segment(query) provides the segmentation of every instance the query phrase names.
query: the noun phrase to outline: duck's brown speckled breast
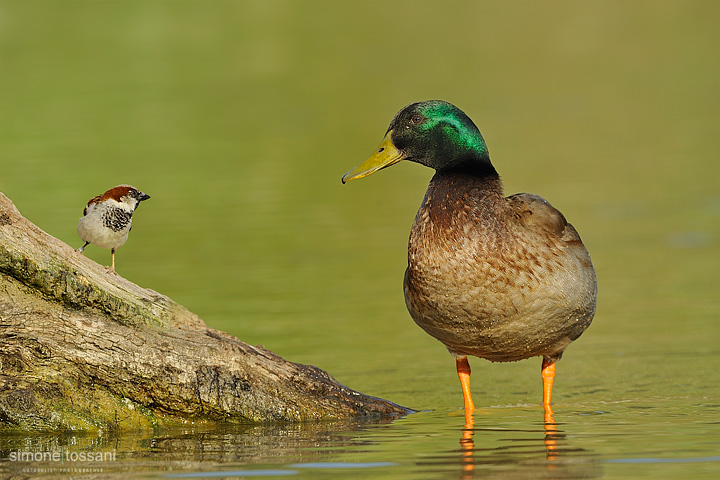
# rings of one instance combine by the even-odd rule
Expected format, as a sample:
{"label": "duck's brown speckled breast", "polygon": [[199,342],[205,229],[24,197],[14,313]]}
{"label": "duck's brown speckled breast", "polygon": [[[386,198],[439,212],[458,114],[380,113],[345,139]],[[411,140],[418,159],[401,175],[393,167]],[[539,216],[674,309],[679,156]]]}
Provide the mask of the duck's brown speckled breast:
{"label": "duck's brown speckled breast", "polygon": [[472,355],[494,361],[514,361],[540,355],[558,359],[569,342],[580,336],[590,323],[594,314],[597,288],[595,274],[588,254],[575,230],[559,212],[539,197],[525,194],[504,198],[499,177],[480,179],[461,174],[438,174],[431,182],[412,228],[409,242],[408,267],[405,277],[405,297],[410,314],[418,325],[442,342],[455,355]]}

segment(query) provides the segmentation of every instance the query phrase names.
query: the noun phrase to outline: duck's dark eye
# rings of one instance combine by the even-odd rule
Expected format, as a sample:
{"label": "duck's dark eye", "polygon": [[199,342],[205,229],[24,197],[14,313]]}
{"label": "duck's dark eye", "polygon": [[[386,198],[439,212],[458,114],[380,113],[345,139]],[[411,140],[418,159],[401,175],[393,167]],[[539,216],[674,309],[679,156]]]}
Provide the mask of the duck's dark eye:
{"label": "duck's dark eye", "polygon": [[423,120],[424,119],[422,115],[418,114],[416,114],[412,116],[410,120],[412,124],[416,125],[420,124]]}

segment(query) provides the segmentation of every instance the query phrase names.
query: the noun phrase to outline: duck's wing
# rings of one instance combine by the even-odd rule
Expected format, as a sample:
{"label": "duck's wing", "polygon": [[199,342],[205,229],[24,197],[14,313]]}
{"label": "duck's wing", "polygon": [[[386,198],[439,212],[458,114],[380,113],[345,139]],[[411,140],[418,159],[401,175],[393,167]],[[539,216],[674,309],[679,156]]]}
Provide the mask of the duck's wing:
{"label": "duck's wing", "polygon": [[573,318],[578,318],[581,325],[570,338],[574,341],[589,324],[595,312],[597,293],[597,279],[590,256],[575,228],[567,222],[563,214],[556,209],[548,202],[538,195],[522,193],[507,198],[508,204],[513,210],[521,226],[537,235],[534,239],[545,245],[550,251],[563,272],[557,276],[556,280],[565,293],[573,310]]}
{"label": "duck's wing", "polygon": [[[508,203],[521,224],[528,228],[542,230],[552,233],[562,241],[569,245],[577,244],[582,245],[582,241],[576,229],[568,222],[563,214],[555,208],[546,200],[538,195],[526,193],[519,193],[511,196],[507,198]],[[583,245],[582,249],[585,250]]]}

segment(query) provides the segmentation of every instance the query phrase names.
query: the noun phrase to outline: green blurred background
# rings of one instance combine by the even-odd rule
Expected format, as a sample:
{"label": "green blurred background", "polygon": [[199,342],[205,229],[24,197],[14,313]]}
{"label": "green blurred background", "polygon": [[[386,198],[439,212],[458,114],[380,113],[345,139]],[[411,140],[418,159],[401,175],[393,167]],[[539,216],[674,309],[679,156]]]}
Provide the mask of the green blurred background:
{"label": "green blurred background", "polygon": [[[559,364],[556,402],[590,402],[686,392],[701,396],[715,394],[719,345],[720,165],[716,151],[720,124],[720,3],[703,1],[574,2],[431,1],[89,1],[1,0],[0,5],[0,188],[33,223],[76,248],[82,244],[75,230],[85,202],[116,184],[129,183],[153,196],[137,212],[129,241],[117,254],[117,272],[132,281],[165,294],[199,314],[209,324],[295,361],[319,365],[348,386],[416,408],[460,408],[462,401],[452,361],[442,346],[415,326],[404,308],[402,285],[409,229],[432,172],[416,164],[401,164],[361,181],[342,186],[340,176],[371,154],[397,110],[414,101],[437,98],[457,104],[480,126],[508,193],[531,192],[545,196],[579,229],[597,267],[600,291],[596,321]],[[495,367],[477,360],[477,405],[539,401],[539,360]],[[109,265],[110,251],[88,246],[88,257]]]}

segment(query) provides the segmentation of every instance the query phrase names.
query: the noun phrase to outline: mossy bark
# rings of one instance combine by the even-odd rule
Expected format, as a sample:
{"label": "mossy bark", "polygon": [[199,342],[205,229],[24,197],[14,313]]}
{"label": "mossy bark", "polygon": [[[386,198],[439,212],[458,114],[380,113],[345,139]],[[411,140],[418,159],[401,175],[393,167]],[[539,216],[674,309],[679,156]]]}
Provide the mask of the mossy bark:
{"label": "mossy bark", "polygon": [[288,362],[263,348],[251,346],[226,333],[208,328],[199,317],[167,297],[130,282],[75,252],[73,248],[49,235],[23,217],[8,198],[0,194],[0,430],[131,429],[193,423],[283,421],[401,415],[410,411],[398,405],[345,388],[320,368]]}

